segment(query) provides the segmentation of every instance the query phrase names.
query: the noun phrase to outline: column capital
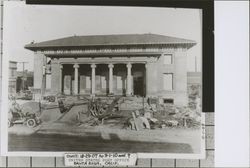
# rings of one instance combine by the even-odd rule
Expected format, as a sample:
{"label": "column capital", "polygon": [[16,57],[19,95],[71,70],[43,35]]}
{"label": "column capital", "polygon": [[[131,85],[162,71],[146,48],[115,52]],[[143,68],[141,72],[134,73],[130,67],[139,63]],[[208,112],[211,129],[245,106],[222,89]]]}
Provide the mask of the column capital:
{"label": "column capital", "polygon": [[91,64],[91,68],[96,68],[96,64]]}
{"label": "column capital", "polygon": [[110,68],[113,68],[115,66],[112,64],[108,64],[109,69]]}
{"label": "column capital", "polygon": [[129,64],[128,62],[126,66],[128,67],[126,68],[131,68],[132,66],[133,65],[129,62]]}
{"label": "column capital", "polygon": [[145,63],[145,68],[147,69],[149,67],[148,63]]}
{"label": "column capital", "polygon": [[63,69],[63,65],[61,63],[60,65],[60,69]]}
{"label": "column capital", "polygon": [[73,68],[74,67],[75,68],[79,68],[79,65],[78,64],[74,64]]}

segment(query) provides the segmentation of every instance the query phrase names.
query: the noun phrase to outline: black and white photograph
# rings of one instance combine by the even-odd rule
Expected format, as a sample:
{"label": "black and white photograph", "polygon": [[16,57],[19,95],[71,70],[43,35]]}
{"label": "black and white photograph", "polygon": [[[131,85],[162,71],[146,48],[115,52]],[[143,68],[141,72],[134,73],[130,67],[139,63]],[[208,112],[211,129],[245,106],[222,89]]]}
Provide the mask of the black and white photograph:
{"label": "black and white photograph", "polygon": [[3,66],[1,124],[1,153],[7,155],[61,156],[67,152],[116,152],[139,153],[138,157],[165,158],[205,158],[205,140],[204,117],[202,111],[202,9],[172,8],[109,6],[103,6],[27,5],[23,2],[10,2],[4,3],[3,24]]}

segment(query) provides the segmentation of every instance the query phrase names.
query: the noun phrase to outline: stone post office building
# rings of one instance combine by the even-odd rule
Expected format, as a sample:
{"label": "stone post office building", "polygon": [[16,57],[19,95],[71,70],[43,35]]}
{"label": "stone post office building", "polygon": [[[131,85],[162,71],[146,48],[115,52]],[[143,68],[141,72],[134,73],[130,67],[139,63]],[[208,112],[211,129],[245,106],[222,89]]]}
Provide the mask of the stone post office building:
{"label": "stone post office building", "polygon": [[75,36],[35,43],[33,42],[25,46],[25,48],[34,51],[34,90],[38,90],[36,96],[42,95],[47,93],[52,94],[79,95],[123,95],[129,96],[134,95],[150,97],[160,97],[165,103],[173,103],[179,105],[185,105],[187,101],[187,50],[196,44],[195,41],[172,37],[154,34],[121,34],[119,35],[102,35],[80,36]]}

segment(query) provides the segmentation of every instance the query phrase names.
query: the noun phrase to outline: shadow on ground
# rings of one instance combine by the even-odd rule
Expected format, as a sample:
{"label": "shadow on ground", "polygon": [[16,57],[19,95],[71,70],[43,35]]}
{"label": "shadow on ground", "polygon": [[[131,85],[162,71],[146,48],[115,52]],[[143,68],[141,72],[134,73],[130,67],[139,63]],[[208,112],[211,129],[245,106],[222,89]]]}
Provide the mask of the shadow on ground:
{"label": "shadow on ground", "polygon": [[55,134],[39,134],[39,133],[28,135],[21,135],[9,134],[9,142],[8,147],[9,151],[52,151],[56,152],[61,151],[75,151],[98,152],[139,152],[144,153],[142,152],[151,153],[193,153],[193,150],[189,144],[177,143],[147,142],[125,141],[120,139],[116,134],[109,134],[109,139],[102,139],[101,133],[93,132],[85,132],[87,136],[82,137],[76,136],[65,135]]}

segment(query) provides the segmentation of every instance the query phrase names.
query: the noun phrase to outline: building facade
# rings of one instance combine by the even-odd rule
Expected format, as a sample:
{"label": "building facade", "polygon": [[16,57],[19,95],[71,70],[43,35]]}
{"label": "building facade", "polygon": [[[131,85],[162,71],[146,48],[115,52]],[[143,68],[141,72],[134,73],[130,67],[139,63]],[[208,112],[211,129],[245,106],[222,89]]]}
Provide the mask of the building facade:
{"label": "building facade", "polygon": [[15,94],[16,92],[16,87],[17,75],[16,71],[17,73],[17,62],[13,61],[9,61],[9,77],[8,92],[11,94]]}
{"label": "building facade", "polygon": [[160,97],[165,101],[180,105],[187,104],[187,50],[196,44],[195,41],[160,35],[152,34],[125,34],[121,35],[106,35],[84,36],[75,36],[69,37],[37,43],[32,43],[25,46],[25,48],[34,51],[34,88],[36,91],[36,96],[49,92],[51,94],[58,94],[62,93],[68,95],[90,95],[94,96],[103,95],[114,95],[156,97]]}

